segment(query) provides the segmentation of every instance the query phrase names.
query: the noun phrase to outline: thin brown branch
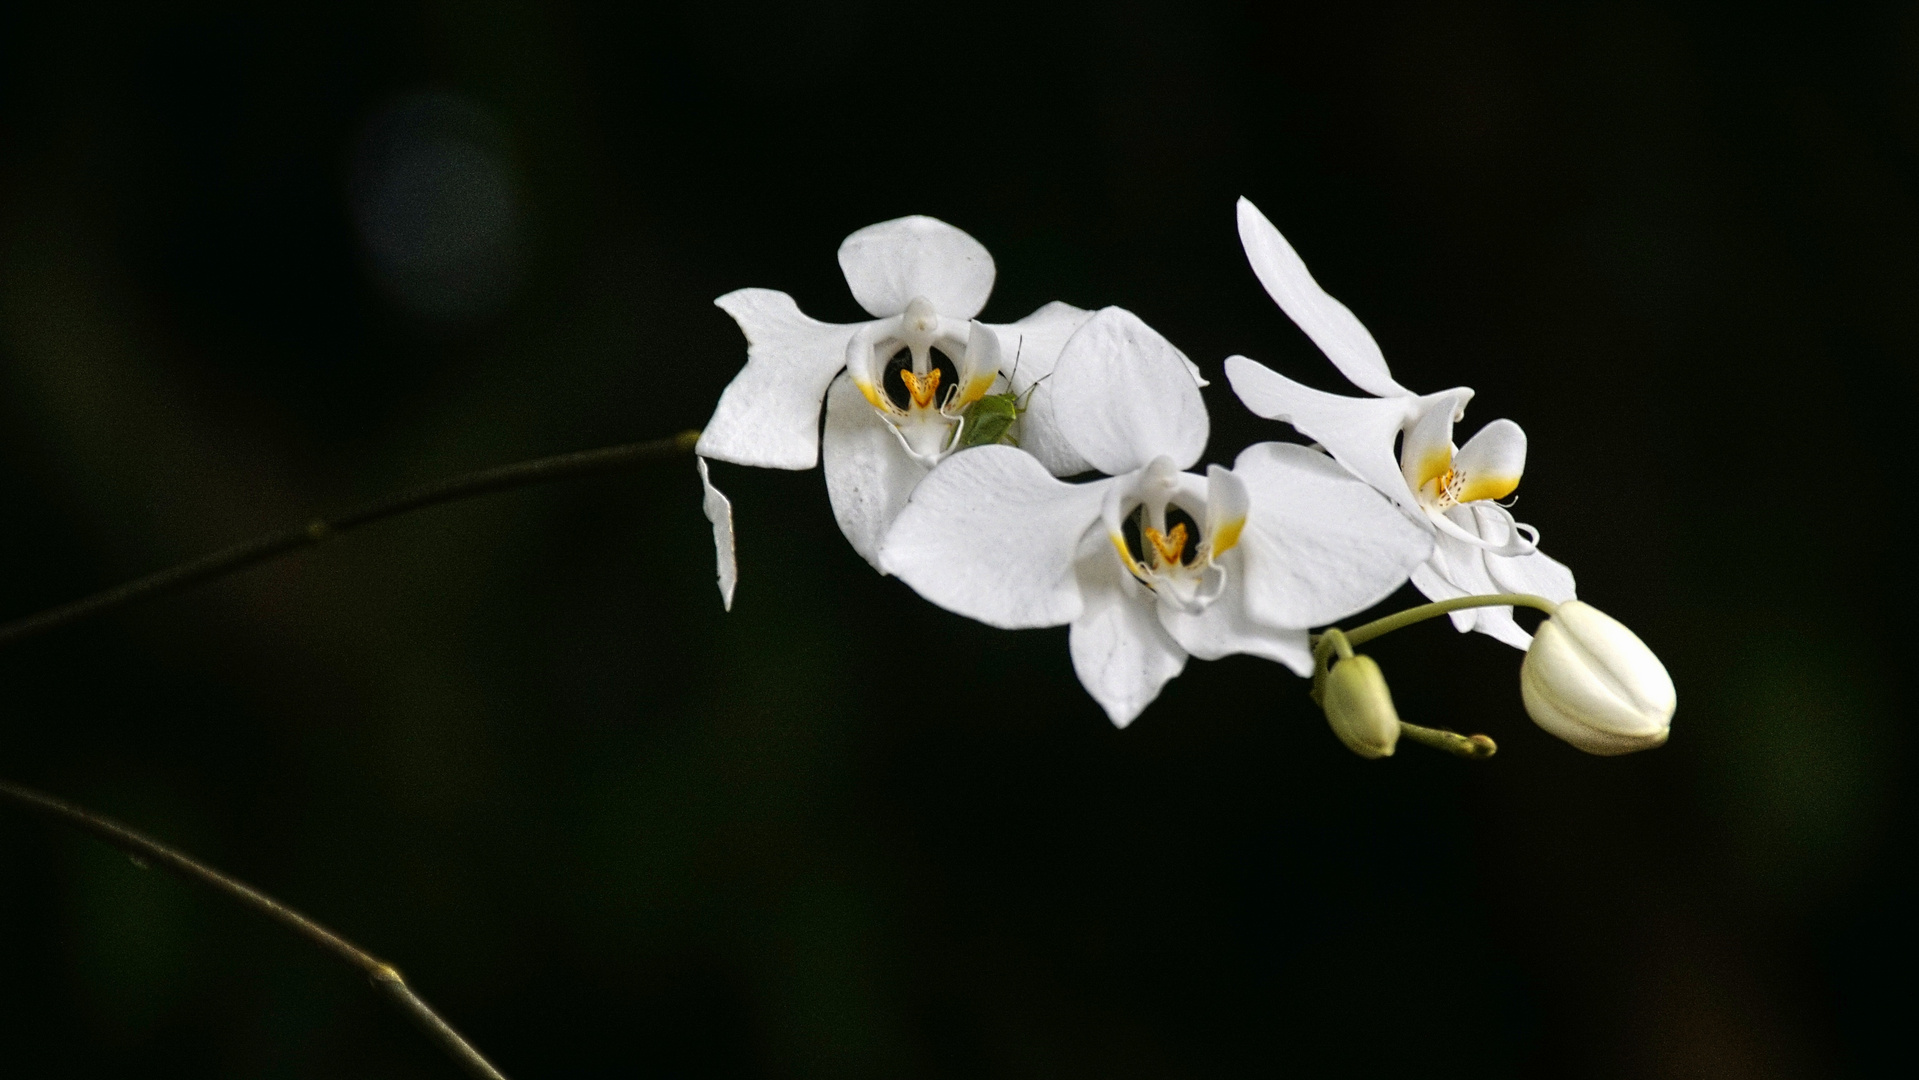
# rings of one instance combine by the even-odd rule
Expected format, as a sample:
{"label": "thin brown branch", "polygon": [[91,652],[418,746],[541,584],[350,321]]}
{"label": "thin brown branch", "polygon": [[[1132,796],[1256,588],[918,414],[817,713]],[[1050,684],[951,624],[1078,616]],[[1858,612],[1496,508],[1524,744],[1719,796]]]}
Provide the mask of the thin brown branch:
{"label": "thin brown branch", "polygon": [[570,478],[622,470],[638,465],[690,453],[700,433],[689,431],[670,438],[566,454],[522,462],[426,484],[330,518],[316,518],[307,524],[234,545],[86,597],[0,626],[0,647],[145,599],[238,572],[289,553],[321,544],[351,530],[416,510],[486,494]]}
{"label": "thin brown branch", "polygon": [[505,1076],[407,985],[398,969],[309,917],[262,892],[119,823],[55,797],[0,780],[0,796],[20,806],[81,829],[147,865],[160,866],[184,878],[204,884],[273,919],[360,970],[471,1075],[489,1080],[505,1080]]}

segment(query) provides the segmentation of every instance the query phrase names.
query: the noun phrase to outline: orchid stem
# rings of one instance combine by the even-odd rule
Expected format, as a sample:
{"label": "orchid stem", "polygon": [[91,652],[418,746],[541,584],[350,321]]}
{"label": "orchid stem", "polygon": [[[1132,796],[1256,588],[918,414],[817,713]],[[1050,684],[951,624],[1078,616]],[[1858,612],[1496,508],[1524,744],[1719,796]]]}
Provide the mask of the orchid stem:
{"label": "orchid stem", "polygon": [[[1547,598],[1530,594],[1488,594],[1455,598],[1419,605],[1347,630],[1331,627],[1312,637],[1314,665],[1309,697],[1317,705],[1323,705],[1325,685],[1334,655],[1343,660],[1354,657],[1353,647],[1402,628],[1459,610],[1492,606],[1525,606],[1540,610],[1550,617],[1559,606]],[[1405,723],[1400,722],[1402,736],[1463,758],[1482,759],[1493,755],[1497,749],[1493,739],[1484,735],[1467,735]]]}
{"label": "orchid stem", "polygon": [[565,454],[507,465],[422,485],[330,518],[316,518],[301,526],[247,541],[188,561],[64,605],[0,625],[0,648],[135,602],[236,573],[295,551],[316,546],[354,529],[425,508],[483,495],[565,479],[616,471],[692,452],[700,432],[689,430],[669,438]]}
{"label": "orchid stem", "polygon": [[[1323,695],[1323,684],[1335,652],[1343,659],[1351,657],[1353,647],[1399,629],[1458,610],[1490,606],[1529,606],[1551,616],[1558,605],[1546,598],[1530,594],[1485,594],[1437,601],[1407,609],[1348,630],[1331,627],[1311,637],[1314,660],[1314,675],[1310,695],[1315,704],[1320,703]],[[0,645],[6,642],[0,635]]]}
{"label": "orchid stem", "polygon": [[86,832],[127,854],[139,865],[157,864],[181,877],[207,885],[278,922],[360,970],[471,1075],[488,1080],[505,1080],[505,1076],[408,986],[398,969],[300,912],[246,884],[108,818],[49,795],[0,780],[0,797]]}
{"label": "orchid stem", "polygon": [[[1337,632],[1348,646],[1356,646],[1402,628],[1459,610],[1492,606],[1522,606],[1534,608],[1550,616],[1556,611],[1558,604],[1544,597],[1530,594],[1488,594],[1462,597],[1433,602],[1407,609],[1348,630]],[[1331,629],[1315,636],[1315,651],[1319,652],[1336,646],[1332,639],[1335,631]]]}
{"label": "orchid stem", "polygon": [[1354,653],[1346,635],[1336,627],[1330,627],[1312,640],[1314,661],[1313,677],[1309,695],[1315,705],[1323,705],[1325,681],[1329,673],[1334,653],[1342,660],[1351,659]]}
{"label": "orchid stem", "polygon": [[1351,646],[1352,642],[1347,634],[1337,628],[1328,628],[1324,635],[1326,640],[1330,647],[1342,660],[1351,658],[1355,655]]}

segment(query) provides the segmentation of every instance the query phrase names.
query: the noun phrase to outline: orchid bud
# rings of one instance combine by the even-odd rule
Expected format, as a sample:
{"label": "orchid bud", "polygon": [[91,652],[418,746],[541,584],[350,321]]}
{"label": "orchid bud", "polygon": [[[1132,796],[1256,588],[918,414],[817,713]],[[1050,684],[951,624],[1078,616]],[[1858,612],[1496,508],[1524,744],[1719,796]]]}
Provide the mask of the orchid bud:
{"label": "orchid bud", "polygon": [[1654,653],[1624,625],[1583,602],[1567,601],[1539,627],[1521,668],[1521,690],[1526,709],[1540,727],[1587,753],[1610,756],[1658,746],[1666,742],[1677,696],[1671,677]]}
{"label": "orchid bud", "polygon": [[1326,677],[1322,704],[1333,733],[1350,749],[1364,758],[1375,759],[1394,754],[1401,726],[1380,667],[1369,656],[1357,655],[1336,661]]}

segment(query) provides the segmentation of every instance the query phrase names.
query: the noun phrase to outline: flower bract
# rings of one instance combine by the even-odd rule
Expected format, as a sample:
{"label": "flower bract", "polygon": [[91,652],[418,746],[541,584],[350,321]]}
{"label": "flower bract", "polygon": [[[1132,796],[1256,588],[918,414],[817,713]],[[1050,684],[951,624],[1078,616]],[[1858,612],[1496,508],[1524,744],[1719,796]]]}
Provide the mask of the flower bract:
{"label": "flower bract", "polygon": [[[1538,531],[1518,522],[1500,501],[1515,492],[1524,469],[1527,439],[1518,424],[1501,419],[1482,427],[1462,447],[1453,445],[1452,433],[1474,391],[1463,387],[1422,396],[1396,383],[1373,336],[1351,311],[1320,287],[1290,244],[1250,200],[1238,201],[1239,229],[1247,257],[1265,290],[1353,384],[1373,397],[1338,395],[1311,389],[1241,355],[1226,360],[1227,377],[1243,403],[1258,416],[1285,421],[1315,440],[1350,472],[1389,497],[1435,537],[1432,556],[1412,573],[1413,584],[1434,600],[1489,593],[1530,593],[1561,601],[1575,597],[1574,577],[1564,565],[1537,551]],[[1509,606],[1456,611],[1451,617],[1459,630],[1479,630],[1521,649],[1531,638],[1514,620]]]}
{"label": "flower bract", "polygon": [[1108,307],[1078,329],[1059,355],[1049,388],[1059,432],[1072,451],[1108,477],[1083,484],[1060,481],[1032,455],[1005,445],[967,449],[941,464],[920,484],[887,536],[880,563],[931,601],[1003,629],[1069,625],[1073,665],[1083,684],[1117,726],[1131,722],[1183,668],[1189,656],[1213,659],[1238,652],[1265,657],[1306,675],[1313,664],[1306,628],[1338,619],[1388,596],[1431,551],[1431,540],[1382,498],[1317,451],[1284,443],[1261,443],[1241,453],[1231,470],[1212,465],[1203,476],[1188,471],[1203,453],[1210,426],[1197,382],[1182,353],[1130,312]]}
{"label": "flower bract", "polygon": [[696,465],[703,489],[703,512],[712,525],[716,552],[717,578],[725,609],[730,611],[737,582],[737,565],[733,529],[731,501],[712,484],[705,458],[695,457]]}

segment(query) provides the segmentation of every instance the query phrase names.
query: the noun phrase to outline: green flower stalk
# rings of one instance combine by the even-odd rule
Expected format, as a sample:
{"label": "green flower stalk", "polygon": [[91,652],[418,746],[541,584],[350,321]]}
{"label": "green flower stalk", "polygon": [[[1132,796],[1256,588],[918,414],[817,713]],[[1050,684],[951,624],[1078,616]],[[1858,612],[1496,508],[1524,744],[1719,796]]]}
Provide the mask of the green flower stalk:
{"label": "green flower stalk", "polygon": [[1464,736],[1399,721],[1378,664],[1353,652],[1353,647],[1404,627],[1462,609],[1497,606],[1530,606],[1548,615],[1534,635],[1521,669],[1521,694],[1527,712],[1540,727],[1584,752],[1608,756],[1656,747],[1668,740],[1677,694],[1670,675],[1654,653],[1624,625],[1582,601],[1556,602],[1530,594],[1496,594],[1456,598],[1413,607],[1344,632],[1334,627],[1316,636],[1313,699],[1323,707],[1334,732],[1351,750],[1371,759],[1391,755],[1401,735],[1464,757],[1487,757],[1497,749],[1485,735]]}

